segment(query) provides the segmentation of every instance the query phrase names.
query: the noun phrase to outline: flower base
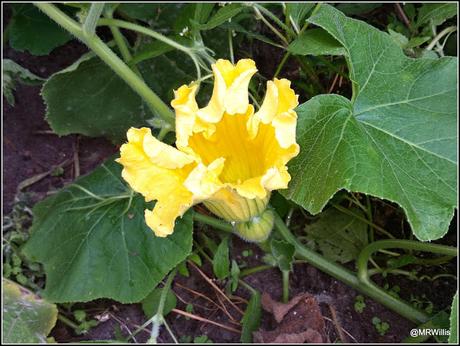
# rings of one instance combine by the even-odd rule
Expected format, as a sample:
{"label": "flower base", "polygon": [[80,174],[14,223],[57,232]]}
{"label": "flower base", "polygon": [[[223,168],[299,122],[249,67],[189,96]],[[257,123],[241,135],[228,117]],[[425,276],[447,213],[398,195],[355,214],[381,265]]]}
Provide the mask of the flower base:
{"label": "flower base", "polygon": [[260,215],[256,216],[245,222],[233,223],[234,234],[235,233],[241,238],[249,242],[254,242],[259,243],[267,240],[273,228],[274,224],[274,215],[273,210],[267,209]]}

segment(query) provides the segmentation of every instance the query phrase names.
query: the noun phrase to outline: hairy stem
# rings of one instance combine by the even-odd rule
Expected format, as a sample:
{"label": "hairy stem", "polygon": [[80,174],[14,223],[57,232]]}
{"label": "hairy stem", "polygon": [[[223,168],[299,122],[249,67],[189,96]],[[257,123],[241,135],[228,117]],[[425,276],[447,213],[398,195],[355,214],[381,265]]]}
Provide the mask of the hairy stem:
{"label": "hairy stem", "polygon": [[151,29],[132,23],[121,20],[115,19],[101,19],[98,21],[98,25],[105,25],[118,27],[138,32],[163,42],[178,50],[179,50],[187,54],[192,60],[195,66],[197,73],[197,79],[201,79],[201,69],[197,58],[190,48],[182,45]]}
{"label": "hairy stem", "polygon": [[85,35],[89,38],[91,38],[94,34],[95,36],[95,31],[97,22],[102,13],[104,6],[104,2],[100,2],[96,3],[91,3],[90,9],[88,14],[83,25],[83,31]]}
{"label": "hairy stem", "polygon": [[145,100],[153,114],[160,116],[167,124],[170,128],[174,127],[175,116],[171,109],[158,97],[136,73],[132,70],[96,35],[88,37],[84,33],[82,28],[79,24],[53,5],[48,3],[34,3],[38,8],[69,32],[84,43],[100,58],[110,67],[136,92]]}
{"label": "hairy stem", "polygon": [[[390,295],[382,289],[374,285],[367,284],[362,275],[361,280],[352,272],[336,263],[331,262],[299,242],[286,226],[278,214],[275,214],[275,227],[283,238],[294,246],[296,250],[297,256],[307,260],[310,264],[368,296],[385,306],[414,322],[422,323],[428,320],[429,316],[422,312],[414,308],[409,304],[398,299]],[[366,274],[367,272],[367,257],[366,259]],[[401,242],[399,239],[395,242]]]}

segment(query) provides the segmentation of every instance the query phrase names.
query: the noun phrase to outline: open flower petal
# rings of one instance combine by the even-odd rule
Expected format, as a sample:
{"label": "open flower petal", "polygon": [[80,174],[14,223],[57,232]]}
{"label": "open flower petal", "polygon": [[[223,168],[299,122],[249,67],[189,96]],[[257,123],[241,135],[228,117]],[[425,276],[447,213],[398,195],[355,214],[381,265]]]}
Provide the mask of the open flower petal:
{"label": "open flower petal", "polygon": [[209,198],[219,190],[223,185],[219,178],[219,177],[224,167],[225,158],[218,158],[212,162],[209,166],[205,166],[204,164],[200,163],[194,168],[185,181],[184,185],[193,195],[194,202],[200,202]]}
{"label": "open flower petal", "polygon": [[165,236],[173,231],[175,219],[191,206],[193,201],[193,194],[184,187],[183,183],[196,164],[191,157],[178,150],[159,141],[152,136],[150,129],[146,128],[137,129],[131,128],[128,132],[128,143],[122,145],[120,149],[121,157],[116,161],[123,165],[122,177],[127,181],[133,190],[142,194],[147,201],[158,200],[153,211],[146,211],[147,222],[157,236]]}
{"label": "open flower petal", "polygon": [[248,125],[252,135],[255,135],[259,121],[265,124],[271,123],[275,129],[275,135],[278,141],[283,148],[286,148],[292,145],[296,142],[295,137],[297,118],[294,108],[298,105],[298,98],[290,86],[291,82],[286,79],[278,79],[276,78],[272,81],[268,81],[266,95],[259,111],[255,114],[254,119]]}
{"label": "open flower petal", "polygon": [[189,86],[184,85],[175,91],[175,99],[170,103],[175,110],[176,114],[176,144],[179,149],[190,154],[192,152],[187,149],[189,137],[195,132],[203,132],[206,137],[211,136],[215,130],[215,125],[202,119],[198,115],[198,106],[195,99],[197,87],[197,84]]}
{"label": "open flower petal", "polygon": [[176,218],[181,216],[193,205],[188,191],[181,189],[177,190],[170,190],[168,194],[164,193],[160,200],[159,198],[152,211],[147,209],[145,211],[145,217],[147,225],[153,230],[156,236],[161,237],[165,237],[173,233]]}
{"label": "open flower petal", "polygon": [[213,123],[219,122],[225,111],[229,114],[245,113],[249,104],[248,95],[248,86],[251,78],[257,71],[254,61],[250,59],[242,59],[235,66],[227,60],[220,59],[212,66],[214,77],[214,85],[213,94],[210,101],[206,107],[198,111],[198,115],[202,120]]}
{"label": "open flower petal", "polygon": [[[254,61],[247,59],[240,60],[236,65],[221,59],[213,64],[214,84],[213,94],[207,106],[200,110],[195,99],[198,88],[196,84],[182,86],[175,91],[175,98],[171,103],[176,113],[176,149],[155,139],[148,128],[128,130],[128,142],[120,148],[121,156],[118,160],[124,167],[122,175],[134,190],[142,194],[147,201],[156,200],[155,209],[145,211],[146,222],[154,231],[157,236],[166,236],[173,232],[175,220],[194,204],[204,202],[208,209],[227,220],[238,222],[244,230],[252,230],[251,221],[265,212],[271,191],[286,188],[291,178],[286,167],[289,160],[298,154],[299,147],[295,140],[297,117],[294,109],[299,102],[287,79],[275,79],[267,83],[267,92],[261,107],[256,114],[248,98],[248,87],[251,78],[257,71]],[[249,231],[245,233],[245,239],[251,239]]]}

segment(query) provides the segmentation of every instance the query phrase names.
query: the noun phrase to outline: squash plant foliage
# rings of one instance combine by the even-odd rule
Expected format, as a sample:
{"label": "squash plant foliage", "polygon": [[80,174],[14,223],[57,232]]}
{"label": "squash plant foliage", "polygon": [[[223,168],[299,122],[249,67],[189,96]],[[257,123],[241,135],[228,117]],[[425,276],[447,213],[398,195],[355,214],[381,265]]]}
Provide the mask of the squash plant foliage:
{"label": "squash plant foliage", "polygon": [[[395,202],[402,207],[416,237],[423,242],[438,239],[446,233],[456,207],[457,179],[457,58],[409,58],[389,35],[361,21],[349,18],[332,6],[324,4],[308,19],[309,29],[288,47],[292,54],[345,55],[353,88],[352,99],[333,94],[316,95],[298,107],[297,139],[301,154],[288,164],[292,180],[283,195],[313,214],[319,213],[336,192],[342,189],[366,194]],[[95,170],[35,206],[31,238],[24,248],[24,253],[32,259],[44,264],[47,277],[45,297],[54,302],[86,301],[102,297],[111,298],[123,302],[137,302],[146,297],[171,269],[187,258],[192,249],[193,210],[176,222],[174,234],[160,239],[145,225],[143,211],[148,207],[142,197],[133,193],[120,177],[121,167],[112,157]],[[47,120],[58,135],[77,133],[93,136],[105,136],[118,143],[124,140],[124,134],[130,126],[147,126],[152,116],[142,99],[96,57],[90,53],[66,69],[51,76],[43,87],[42,93],[47,106]],[[172,90],[195,79],[193,65],[183,62],[181,54],[151,42],[140,41],[138,50],[143,54],[136,57],[140,73],[166,104],[172,99]],[[212,15],[213,8],[201,6],[194,18],[177,18],[195,23],[195,29],[205,32],[227,23],[229,18],[245,12],[244,4],[233,4],[221,8]],[[119,10],[135,18],[146,10],[136,11],[136,5],[123,4]],[[216,54],[225,51],[214,41]],[[166,17],[158,17],[156,22],[159,26]],[[295,17],[299,22],[304,14],[299,12]],[[174,37],[179,41],[181,26]],[[233,30],[243,30],[234,23]]]}

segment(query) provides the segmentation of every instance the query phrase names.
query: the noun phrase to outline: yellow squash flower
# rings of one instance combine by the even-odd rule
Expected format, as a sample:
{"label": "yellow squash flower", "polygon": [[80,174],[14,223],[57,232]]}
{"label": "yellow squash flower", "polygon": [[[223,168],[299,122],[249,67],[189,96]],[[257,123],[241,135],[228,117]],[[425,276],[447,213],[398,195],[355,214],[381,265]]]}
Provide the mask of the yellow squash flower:
{"label": "yellow squash flower", "polygon": [[122,176],[136,192],[142,193],[146,201],[157,200],[153,210],[145,210],[146,223],[154,232],[156,236],[165,237],[173,232],[175,220],[193,205],[203,202],[210,211],[233,224],[236,233],[250,241],[262,241],[267,238],[273,225],[273,214],[267,207],[271,191],[287,188],[290,178],[285,164],[299,153],[299,147],[295,139],[297,115],[294,109],[298,104],[298,97],[290,87],[290,80],[276,79],[268,82],[265,99],[256,113],[248,98],[248,86],[251,78],[257,71],[254,61],[247,59],[240,60],[235,66],[230,61],[219,59],[212,67],[214,78],[214,87],[210,102],[201,109],[195,99],[197,84],[184,85],[175,91],[175,97],[171,104],[176,113],[176,147],[169,146],[156,139],[148,128],[130,128],[127,134],[128,142],[120,148],[121,157],[117,161],[123,165]]}

